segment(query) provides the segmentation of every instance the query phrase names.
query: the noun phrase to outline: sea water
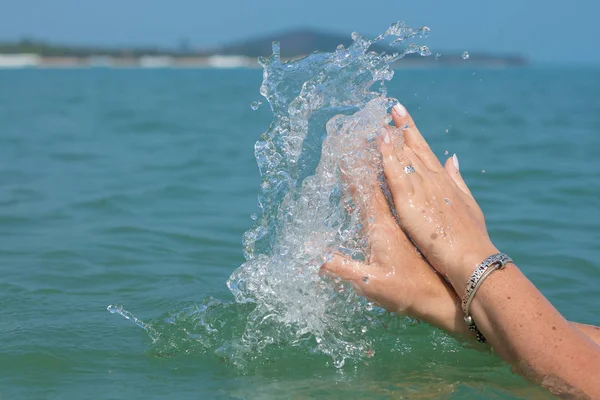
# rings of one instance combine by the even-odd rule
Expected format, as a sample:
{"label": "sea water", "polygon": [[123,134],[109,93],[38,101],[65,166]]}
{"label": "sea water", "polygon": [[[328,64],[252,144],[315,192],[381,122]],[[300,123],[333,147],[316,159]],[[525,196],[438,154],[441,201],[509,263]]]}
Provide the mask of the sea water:
{"label": "sea water", "polygon": [[[232,276],[232,289],[239,290],[244,302],[237,302],[226,284],[238,266],[265,261],[264,269],[280,264],[284,277],[288,267],[298,262],[267,264],[281,245],[275,240],[287,231],[304,227],[298,220],[270,226],[257,202],[264,183],[254,152],[255,141],[263,142],[275,117],[267,100],[254,111],[249,104],[260,99],[261,70],[121,70],[95,69],[0,71],[0,321],[0,398],[216,398],[220,399],[261,398],[534,398],[540,395],[495,356],[464,346],[437,329],[372,307],[336,281],[320,279],[306,291],[317,296],[329,294],[335,316],[300,292],[259,296],[243,283],[253,282],[243,268]],[[493,242],[519,262],[519,266],[568,319],[598,325],[598,235],[600,180],[597,152],[600,147],[599,69],[590,68],[537,67],[491,71],[474,67],[471,57],[458,69],[414,70],[398,66],[384,96],[377,82],[367,93],[375,93],[364,106],[315,115],[306,142],[315,149],[300,149],[299,167],[290,167],[290,196],[273,197],[282,213],[307,193],[303,182],[330,182],[322,170],[337,171],[320,162],[357,150],[344,148],[345,121],[374,116],[373,123],[349,132],[368,138],[391,97],[397,97],[408,109],[440,159],[457,152],[463,174],[484,212]],[[344,210],[331,214],[350,238],[355,221]],[[316,318],[299,303],[295,308],[286,300],[294,297],[317,307]],[[335,211],[344,189],[338,185],[326,206]],[[273,304],[274,317],[253,319],[262,300],[263,310]],[[295,309],[309,315],[310,326],[295,324]],[[320,260],[303,259],[311,269],[328,257],[328,245]],[[400,54],[416,37],[389,49]],[[330,243],[334,251],[344,238],[335,232]],[[242,239],[264,226],[270,234]],[[347,240],[359,257],[364,246]],[[113,312],[122,313],[128,320],[105,311],[109,303]],[[318,278],[303,269],[300,277]],[[320,234],[327,235],[330,227],[320,226]]]}

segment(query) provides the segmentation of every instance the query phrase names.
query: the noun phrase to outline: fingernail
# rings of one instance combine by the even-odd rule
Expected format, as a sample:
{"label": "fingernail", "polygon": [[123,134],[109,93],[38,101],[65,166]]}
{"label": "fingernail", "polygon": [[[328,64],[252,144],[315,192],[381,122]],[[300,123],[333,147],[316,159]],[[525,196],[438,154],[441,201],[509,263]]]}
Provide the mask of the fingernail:
{"label": "fingernail", "polygon": [[384,142],[384,143],[389,144],[391,140],[390,139],[390,135],[389,137],[388,130],[385,128],[381,128],[380,135]]}
{"label": "fingernail", "polygon": [[458,171],[460,170],[459,167],[459,163],[458,158],[456,154],[453,154],[452,159],[453,159],[453,163],[455,167]]}
{"label": "fingernail", "polygon": [[393,107],[399,116],[404,117],[407,115],[407,111],[405,107],[400,103],[398,103]]}

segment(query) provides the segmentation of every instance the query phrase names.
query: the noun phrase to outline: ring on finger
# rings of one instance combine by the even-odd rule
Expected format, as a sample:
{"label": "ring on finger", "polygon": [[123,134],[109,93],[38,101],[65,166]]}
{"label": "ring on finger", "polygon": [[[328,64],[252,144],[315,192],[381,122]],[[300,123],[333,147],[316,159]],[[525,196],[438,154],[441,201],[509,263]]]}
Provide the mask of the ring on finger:
{"label": "ring on finger", "polygon": [[410,174],[415,172],[415,170],[413,166],[411,165],[405,165],[403,169],[405,173],[406,174]]}

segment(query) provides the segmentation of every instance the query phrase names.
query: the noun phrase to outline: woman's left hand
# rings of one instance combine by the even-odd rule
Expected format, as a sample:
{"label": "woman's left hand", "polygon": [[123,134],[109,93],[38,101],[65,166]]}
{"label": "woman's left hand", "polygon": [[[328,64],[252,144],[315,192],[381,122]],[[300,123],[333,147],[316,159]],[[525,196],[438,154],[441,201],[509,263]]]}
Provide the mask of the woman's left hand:
{"label": "woman's left hand", "polygon": [[369,240],[370,250],[370,258],[366,264],[338,254],[329,262],[322,266],[322,273],[333,275],[350,282],[359,293],[389,311],[422,320],[454,334],[470,335],[463,320],[458,298],[451,287],[426,261],[401,229],[392,214],[390,208],[375,174],[370,174],[370,182],[361,181],[361,191],[357,189],[357,184],[347,180],[352,178],[346,177],[347,185],[360,214],[364,231]]}

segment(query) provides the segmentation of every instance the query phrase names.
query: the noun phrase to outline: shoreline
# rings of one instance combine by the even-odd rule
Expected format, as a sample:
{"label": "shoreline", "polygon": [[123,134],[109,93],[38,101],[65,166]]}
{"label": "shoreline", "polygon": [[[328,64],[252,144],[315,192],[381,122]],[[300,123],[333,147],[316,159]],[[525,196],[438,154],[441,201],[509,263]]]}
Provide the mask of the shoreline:
{"label": "shoreline", "polygon": [[[184,57],[164,56],[121,57],[103,56],[77,57],[60,56],[54,57],[42,56],[35,54],[0,54],[0,70],[5,69],[86,69],[91,68],[124,69],[202,69],[206,68],[215,69],[261,68],[257,58],[242,56],[188,56]],[[488,57],[465,60],[452,56],[436,58],[405,58],[392,64],[394,69],[411,68],[438,68],[442,67],[459,68],[470,67],[500,69],[528,66],[526,62],[519,58]]]}

